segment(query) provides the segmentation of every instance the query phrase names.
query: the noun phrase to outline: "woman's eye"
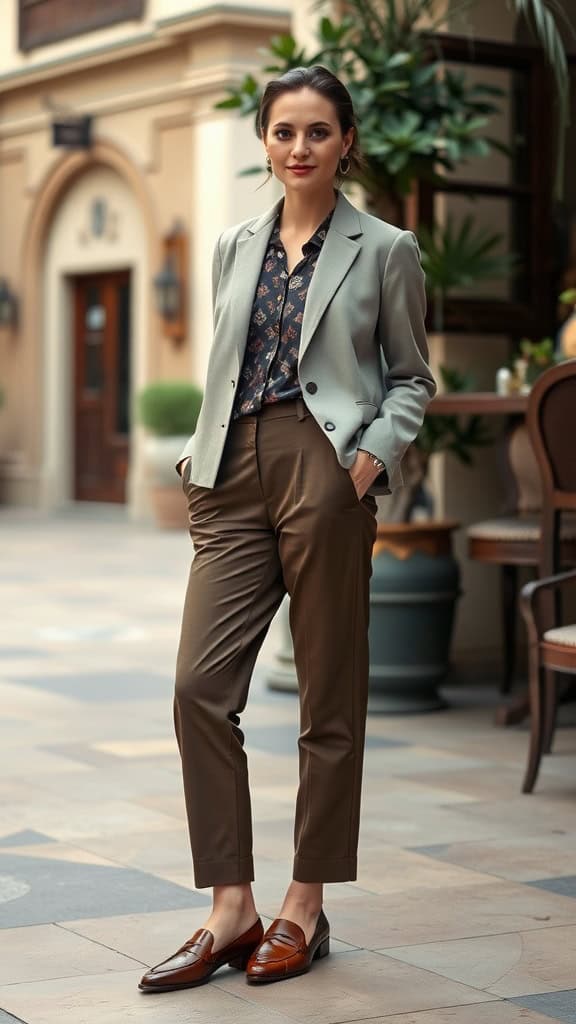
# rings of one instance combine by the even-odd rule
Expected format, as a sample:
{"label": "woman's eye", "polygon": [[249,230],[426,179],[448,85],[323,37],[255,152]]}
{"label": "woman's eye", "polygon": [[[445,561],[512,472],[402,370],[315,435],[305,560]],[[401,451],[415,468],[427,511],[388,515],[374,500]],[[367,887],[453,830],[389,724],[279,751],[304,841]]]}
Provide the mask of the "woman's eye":
{"label": "woman's eye", "polygon": [[[313,137],[321,138],[326,137],[327,131],[323,128],[319,127],[311,129],[310,134]],[[290,129],[277,129],[274,134],[278,139],[283,140],[290,136]]]}

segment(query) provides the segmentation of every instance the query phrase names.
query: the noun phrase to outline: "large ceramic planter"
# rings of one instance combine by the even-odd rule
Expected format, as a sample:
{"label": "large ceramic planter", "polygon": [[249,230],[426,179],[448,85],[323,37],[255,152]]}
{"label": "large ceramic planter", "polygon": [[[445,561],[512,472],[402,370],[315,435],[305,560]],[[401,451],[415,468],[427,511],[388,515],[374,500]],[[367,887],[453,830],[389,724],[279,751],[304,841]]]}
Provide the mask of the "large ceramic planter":
{"label": "large ceramic planter", "polygon": [[458,522],[379,523],[373,558],[373,572],[370,584],[370,677],[369,708],[371,712],[399,713],[426,712],[442,708],[445,704],[436,689],[448,672],[455,605],[460,592],[458,564],[452,553],[452,533]]}
{"label": "large ceramic planter", "polygon": [[176,462],[189,438],[185,436],[162,437],[151,436],[146,439],[144,453],[146,476],[150,490],[150,499],[156,525],[166,529],[188,529],[188,511],[181,480],[175,468]]}

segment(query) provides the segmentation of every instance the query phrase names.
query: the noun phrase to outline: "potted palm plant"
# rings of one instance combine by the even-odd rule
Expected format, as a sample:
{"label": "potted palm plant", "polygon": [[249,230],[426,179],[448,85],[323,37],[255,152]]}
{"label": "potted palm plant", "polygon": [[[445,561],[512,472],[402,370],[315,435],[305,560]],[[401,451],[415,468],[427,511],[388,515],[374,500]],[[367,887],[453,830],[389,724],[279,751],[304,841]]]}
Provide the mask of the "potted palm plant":
{"label": "potted palm plant", "polygon": [[137,417],[149,432],[145,448],[145,459],[151,494],[151,501],[157,525],[163,528],[185,528],[188,524],[187,508],[182,491],[181,483],[175,470],[175,464],[190,435],[195,431],[202,400],[202,391],[194,384],[179,380],[165,380],[152,382],[143,388],[137,397]]}

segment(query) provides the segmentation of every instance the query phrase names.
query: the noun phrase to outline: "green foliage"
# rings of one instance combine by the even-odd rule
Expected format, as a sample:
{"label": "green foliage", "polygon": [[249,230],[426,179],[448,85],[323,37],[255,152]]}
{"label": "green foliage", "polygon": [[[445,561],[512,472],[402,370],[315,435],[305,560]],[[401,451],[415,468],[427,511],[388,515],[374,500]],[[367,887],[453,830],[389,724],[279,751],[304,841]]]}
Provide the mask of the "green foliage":
{"label": "green foliage", "polygon": [[460,287],[468,287],[478,280],[502,277],[510,274],[517,262],[513,254],[497,254],[493,251],[504,241],[503,236],[476,225],[473,215],[469,213],[457,223],[449,213],[444,224],[435,224],[431,230],[424,226],[420,227],[418,233],[422,257],[422,266],[425,271],[427,292],[434,298],[434,329],[440,332],[443,328],[443,309],[446,297],[450,290]]}
{"label": "green foliage", "polygon": [[[268,48],[259,50],[268,59],[263,69],[266,76],[278,76],[295,67],[322,64],[344,79],[350,92],[361,129],[361,147],[367,159],[367,167],[355,177],[370,194],[377,196],[383,192],[400,197],[407,194],[415,178],[438,179],[437,169],[451,170],[470,157],[487,154],[492,146],[484,131],[490,115],[497,110],[493,100],[503,92],[493,86],[467,83],[465,73],[445,69],[435,56],[430,40],[430,27],[424,32],[415,25],[426,14],[432,21],[432,30],[440,7],[438,0],[409,0],[400,12],[394,0],[350,0],[349,13],[337,22],[324,15],[317,25],[319,49],[311,55],[300,49],[291,35],[274,36]],[[215,106],[224,109],[237,108],[242,115],[256,114],[261,96],[261,87],[251,75],[246,75],[238,87],[229,89],[230,96]]]}
{"label": "green foliage", "polygon": [[523,338],[520,343],[520,354],[531,363],[543,370],[555,364],[557,360],[555,353],[555,344],[552,338],[548,337],[536,342],[534,342],[527,338]]}
{"label": "green foliage", "polygon": [[569,78],[567,60],[563,42],[558,23],[560,21],[576,40],[576,30],[561,0],[511,0],[514,11],[525,18],[535,37],[544,50],[545,57],[554,77],[558,107],[558,151],[556,157],[556,193],[558,197],[562,194],[563,186],[564,144],[565,132],[570,123],[569,99]]}
{"label": "green foliage", "polygon": [[175,380],[154,381],[142,389],[137,398],[137,413],[139,421],[156,436],[167,436],[190,435],[195,431],[202,400],[202,391],[195,385],[185,381]]}
{"label": "green foliage", "polygon": [[[563,360],[563,356],[555,351],[555,343],[553,338],[548,337],[535,342],[527,338],[522,339],[519,346],[519,356],[527,362],[525,377],[526,383],[532,385],[543,372]],[[511,361],[513,370],[514,369],[518,353]]]}
{"label": "green foliage", "polygon": [[[463,417],[456,415],[443,416],[429,413],[425,418],[420,431],[414,443],[417,448],[428,457],[439,452],[450,452],[466,465],[473,464],[472,449],[476,447],[485,446],[493,442],[493,437],[486,429],[484,420],[478,415]],[[473,381],[471,377],[456,370],[441,366],[440,372],[445,391],[456,392],[469,391],[473,389]]]}
{"label": "green foliage", "polygon": [[[352,96],[361,129],[361,142],[368,166],[356,179],[374,197],[384,192],[397,198],[406,195],[415,179],[438,180],[438,170],[450,170],[471,157],[488,154],[492,148],[507,152],[507,147],[485,134],[489,117],[498,109],[494,102],[504,93],[494,85],[468,83],[466,73],[444,68],[434,47],[433,32],[443,27],[450,13],[473,6],[481,0],[449,0],[447,5],[439,0],[349,0],[345,16],[337,20],[321,15],[316,28],[318,48],[310,54],[289,34],[273,36],[268,47],[258,49],[265,62],[262,71],[266,77],[279,76],[293,67],[322,64],[344,79]],[[525,17],[544,53],[555,79],[559,112],[557,194],[560,190],[564,132],[569,122],[569,82],[566,57],[558,23],[563,22],[574,35],[574,30],[560,0],[507,0],[518,14]],[[215,105],[222,109],[238,109],[242,115],[256,115],[262,89],[258,81],[249,73],[226,99]],[[261,172],[262,168],[248,168],[242,174]],[[313,4],[316,10],[325,6],[325,0]]]}
{"label": "green foliage", "polygon": [[494,251],[503,240],[503,236],[476,225],[472,214],[468,214],[457,224],[453,216],[448,215],[444,224],[436,224],[431,231],[423,225],[418,232],[422,253],[422,264],[427,276],[428,286],[431,292],[438,291],[444,294],[451,289],[470,285],[477,280],[502,276],[510,272],[516,259],[510,254],[495,255]]}

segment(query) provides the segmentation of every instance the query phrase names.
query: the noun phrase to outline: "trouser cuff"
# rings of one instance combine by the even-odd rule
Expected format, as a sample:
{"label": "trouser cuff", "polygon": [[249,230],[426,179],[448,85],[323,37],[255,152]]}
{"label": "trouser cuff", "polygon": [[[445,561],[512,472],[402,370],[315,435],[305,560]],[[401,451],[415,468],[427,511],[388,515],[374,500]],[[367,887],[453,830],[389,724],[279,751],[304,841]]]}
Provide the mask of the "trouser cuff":
{"label": "trouser cuff", "polygon": [[241,884],[254,881],[254,870],[253,859],[251,856],[246,858],[222,861],[204,861],[194,864],[195,888],[201,888],[217,885],[234,884]]}
{"label": "trouser cuff", "polygon": [[315,859],[308,859],[297,856],[294,858],[293,873],[293,879],[302,882],[343,882],[356,880],[357,874],[357,857],[327,860]]}

